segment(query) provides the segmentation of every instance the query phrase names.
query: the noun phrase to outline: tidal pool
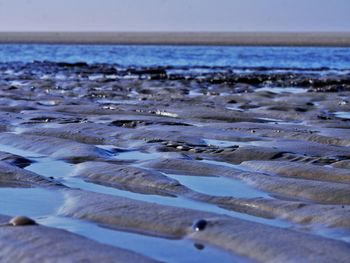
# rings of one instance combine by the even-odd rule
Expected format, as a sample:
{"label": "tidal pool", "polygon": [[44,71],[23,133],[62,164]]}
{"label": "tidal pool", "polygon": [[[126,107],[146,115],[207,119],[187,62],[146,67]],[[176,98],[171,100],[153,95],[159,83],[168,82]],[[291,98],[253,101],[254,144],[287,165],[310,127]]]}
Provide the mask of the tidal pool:
{"label": "tidal pool", "polygon": [[256,189],[241,181],[229,178],[221,177],[197,176],[188,175],[172,174],[166,174],[167,176],[177,180],[182,184],[197,192],[210,195],[217,196],[229,196],[241,198],[257,198],[261,197],[266,198],[271,198],[266,192],[260,191]]}
{"label": "tidal pool", "polygon": [[334,115],[338,118],[349,120],[350,120],[350,112],[342,112],[338,111],[340,112],[334,112]]}
{"label": "tidal pool", "polygon": [[208,263],[215,262],[248,262],[244,258],[230,254],[224,251],[216,249],[216,248],[210,245],[196,243],[188,239],[168,239],[128,232],[120,231],[103,227],[93,223],[80,220],[56,216],[39,219],[38,222],[52,227],[64,229],[97,241],[106,244],[130,250],[166,262],[183,262],[181,263],[198,262]]}

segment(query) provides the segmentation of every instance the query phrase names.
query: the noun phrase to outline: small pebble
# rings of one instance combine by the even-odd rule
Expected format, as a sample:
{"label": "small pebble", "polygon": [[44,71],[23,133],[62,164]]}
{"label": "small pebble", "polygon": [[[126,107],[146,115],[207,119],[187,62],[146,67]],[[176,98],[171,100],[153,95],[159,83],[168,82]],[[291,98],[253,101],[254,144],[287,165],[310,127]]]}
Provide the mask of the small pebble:
{"label": "small pebble", "polygon": [[28,217],[24,216],[15,216],[17,217],[13,217],[9,222],[9,225],[16,226],[32,225],[36,225],[37,223],[32,219]]}
{"label": "small pebble", "polygon": [[201,219],[197,221],[192,225],[193,230],[197,231],[195,232],[202,231],[203,231],[207,225],[207,221],[203,219]]}

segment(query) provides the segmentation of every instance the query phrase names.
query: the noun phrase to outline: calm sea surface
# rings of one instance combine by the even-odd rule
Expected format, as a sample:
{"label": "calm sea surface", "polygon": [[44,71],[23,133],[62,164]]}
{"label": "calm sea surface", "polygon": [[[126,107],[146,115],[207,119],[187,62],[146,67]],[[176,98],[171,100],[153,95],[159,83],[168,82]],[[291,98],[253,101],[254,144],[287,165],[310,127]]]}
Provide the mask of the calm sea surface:
{"label": "calm sea surface", "polygon": [[339,70],[350,69],[350,48],[337,48],[283,47],[236,47],[214,46],[146,46],[132,45],[128,46],[108,45],[47,45],[13,44],[2,44],[0,47],[0,62],[25,62],[40,61],[71,62],[104,63],[116,64],[122,66],[163,66],[186,67],[199,67],[203,66],[210,67],[253,67],[286,68],[316,69],[323,68],[334,69]]}

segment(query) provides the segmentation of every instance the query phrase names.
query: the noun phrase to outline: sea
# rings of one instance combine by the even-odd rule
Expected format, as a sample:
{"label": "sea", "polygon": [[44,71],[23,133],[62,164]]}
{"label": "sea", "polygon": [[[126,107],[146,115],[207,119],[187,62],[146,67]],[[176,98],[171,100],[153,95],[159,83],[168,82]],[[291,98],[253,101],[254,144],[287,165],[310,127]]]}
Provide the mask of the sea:
{"label": "sea", "polygon": [[316,47],[265,47],[229,46],[173,46],[151,45],[64,45],[42,44],[0,44],[0,63],[18,62],[25,63],[36,61],[69,62],[104,63],[113,64],[122,67],[155,67],[162,66],[178,68],[182,67],[207,69],[221,67],[230,68],[257,68],[261,67],[265,68],[282,69],[340,71],[346,74],[350,74],[350,48]]}

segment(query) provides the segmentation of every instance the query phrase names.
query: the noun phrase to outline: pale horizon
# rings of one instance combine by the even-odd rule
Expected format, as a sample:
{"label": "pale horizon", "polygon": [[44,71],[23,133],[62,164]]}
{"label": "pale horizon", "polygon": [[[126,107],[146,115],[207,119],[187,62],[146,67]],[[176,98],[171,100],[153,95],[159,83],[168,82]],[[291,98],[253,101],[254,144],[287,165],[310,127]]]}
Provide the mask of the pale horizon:
{"label": "pale horizon", "polygon": [[267,0],[263,1],[257,0],[179,0],[175,1],[167,0],[135,0],[131,1],[113,0],[98,1],[94,0],[77,0],[73,1],[65,0],[58,1],[40,0],[0,0],[0,32],[7,32],[316,32],[350,32],[350,19],[348,19],[348,10],[350,10],[350,0],[337,0],[333,1],[325,0]]}
{"label": "pale horizon", "polygon": [[70,33],[68,34],[74,33],[93,34],[95,33],[100,34],[109,33],[113,34],[113,33],[117,34],[121,33],[122,34],[154,34],[152,33],[159,34],[157,33],[164,34],[192,34],[190,33],[199,34],[213,34],[211,35],[220,34],[255,34],[260,35],[269,34],[278,35],[297,34],[304,35],[308,34],[327,35],[350,35],[350,31],[193,31],[158,31],[154,30],[144,31],[138,30],[140,31],[122,30],[117,31],[109,30],[76,30],[72,31],[68,30],[64,30],[60,31],[56,30],[46,30],[48,31],[42,30],[12,30],[14,31],[6,30],[0,30],[0,33],[47,33],[51,34]]}

